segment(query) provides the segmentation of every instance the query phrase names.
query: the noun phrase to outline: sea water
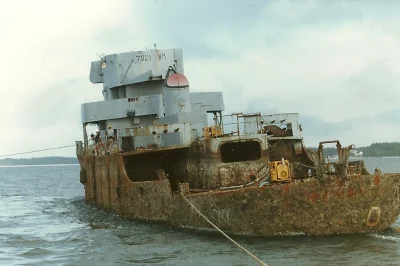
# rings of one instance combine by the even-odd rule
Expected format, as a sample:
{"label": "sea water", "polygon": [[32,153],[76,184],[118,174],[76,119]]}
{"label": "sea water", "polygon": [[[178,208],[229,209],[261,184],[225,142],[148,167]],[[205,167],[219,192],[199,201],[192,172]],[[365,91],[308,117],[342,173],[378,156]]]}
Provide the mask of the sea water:
{"label": "sea water", "polygon": [[[255,261],[218,233],[201,233],[169,228],[165,226],[125,220],[84,204],[84,188],[79,182],[79,165],[0,167],[1,186],[0,191],[0,265],[157,265],[259,265]],[[264,238],[232,237],[238,242],[269,265],[400,265],[400,233],[389,231],[377,234],[318,237],[297,236]],[[384,172],[400,172],[400,158],[363,158],[371,173],[377,166]],[[392,227],[400,227],[399,219]]]}

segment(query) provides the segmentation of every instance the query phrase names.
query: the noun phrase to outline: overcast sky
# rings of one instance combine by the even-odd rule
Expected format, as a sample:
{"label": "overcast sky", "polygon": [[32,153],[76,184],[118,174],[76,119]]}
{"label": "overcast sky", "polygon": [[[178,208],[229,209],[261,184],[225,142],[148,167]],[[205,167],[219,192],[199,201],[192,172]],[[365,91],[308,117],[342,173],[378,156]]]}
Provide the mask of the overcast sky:
{"label": "overcast sky", "polygon": [[[2,80],[2,103],[0,107],[3,125],[0,135],[2,142],[0,155],[74,144],[75,140],[83,140],[79,105],[85,102],[102,100],[102,85],[89,83],[90,62],[97,60],[99,55],[151,48],[155,42],[160,49],[183,48],[185,72],[193,91],[223,91],[227,112],[241,111],[269,113],[284,112],[299,112],[306,146],[316,146],[319,140],[339,139],[346,145],[366,146],[374,142],[399,141],[400,121],[400,67],[400,1],[283,1],[181,0],[93,1],[16,0],[1,2],[2,15],[0,19],[2,62],[0,69]],[[74,147],[61,150],[31,154],[24,157],[57,155],[75,156]]]}

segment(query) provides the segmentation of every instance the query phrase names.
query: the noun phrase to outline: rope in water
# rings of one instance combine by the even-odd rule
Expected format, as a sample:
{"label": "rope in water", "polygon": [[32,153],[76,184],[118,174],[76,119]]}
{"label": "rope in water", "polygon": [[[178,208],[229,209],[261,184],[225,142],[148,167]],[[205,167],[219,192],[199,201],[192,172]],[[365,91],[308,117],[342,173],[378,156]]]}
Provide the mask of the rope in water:
{"label": "rope in water", "polygon": [[23,152],[11,154],[0,155],[0,157],[3,157],[12,156],[26,154],[39,152],[51,150],[60,149],[70,147],[75,147],[75,145],[66,145],[68,146],[63,146],[51,148],[44,149],[31,151],[25,152]]}
{"label": "rope in water", "polygon": [[205,216],[185,197],[182,193],[180,193],[189,205],[202,217],[217,230],[229,240],[234,244],[245,252],[255,260],[261,265],[264,266],[269,266],[266,264],[261,260],[235,241],[226,234],[214,224]]}

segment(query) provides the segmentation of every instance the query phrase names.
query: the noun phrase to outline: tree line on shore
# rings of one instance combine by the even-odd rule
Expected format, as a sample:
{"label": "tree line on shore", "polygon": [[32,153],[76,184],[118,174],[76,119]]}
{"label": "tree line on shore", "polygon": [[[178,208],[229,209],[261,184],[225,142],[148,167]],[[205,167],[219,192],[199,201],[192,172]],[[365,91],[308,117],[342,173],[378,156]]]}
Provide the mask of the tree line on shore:
{"label": "tree line on shore", "polygon": [[[384,142],[382,143],[374,143],[368,146],[362,147],[357,147],[353,150],[358,152],[359,155],[361,151],[363,157],[385,157],[400,156],[400,142]],[[337,155],[337,152],[336,147],[329,147],[325,148],[325,146],[323,150],[325,156],[332,156]],[[313,150],[317,150],[317,148],[313,147],[309,149]]]}

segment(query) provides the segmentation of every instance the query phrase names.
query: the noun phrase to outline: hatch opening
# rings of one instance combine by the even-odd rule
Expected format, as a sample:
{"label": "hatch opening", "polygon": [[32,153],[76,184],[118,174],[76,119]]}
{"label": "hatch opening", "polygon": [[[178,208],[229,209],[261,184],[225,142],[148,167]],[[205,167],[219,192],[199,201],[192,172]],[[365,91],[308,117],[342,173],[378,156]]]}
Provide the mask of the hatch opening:
{"label": "hatch opening", "polygon": [[233,142],[223,143],[220,147],[221,158],[222,162],[227,163],[233,162],[248,161],[257,160],[261,158],[261,147],[259,141],[243,141],[241,142]]}

